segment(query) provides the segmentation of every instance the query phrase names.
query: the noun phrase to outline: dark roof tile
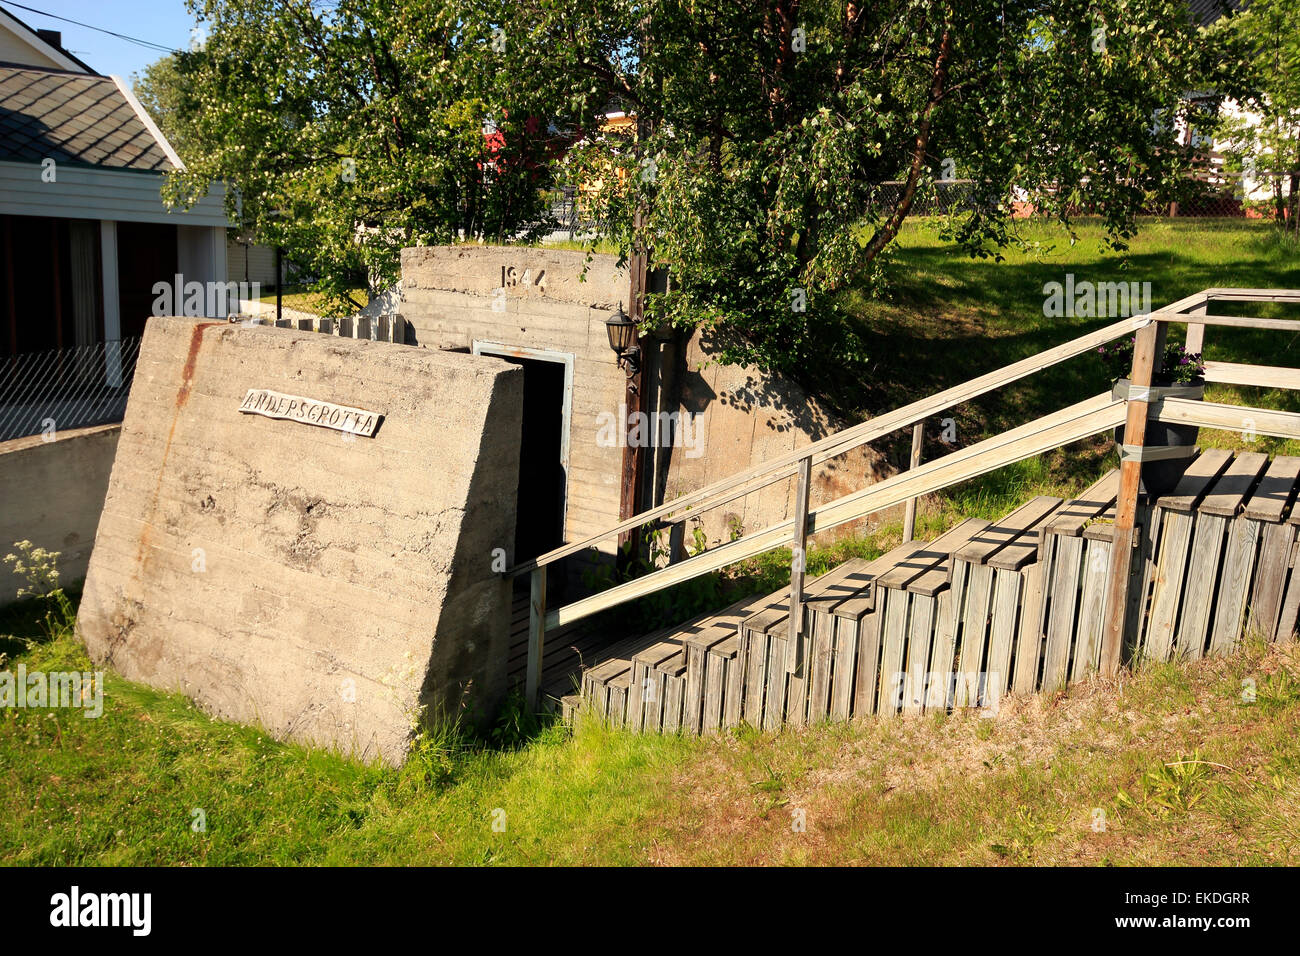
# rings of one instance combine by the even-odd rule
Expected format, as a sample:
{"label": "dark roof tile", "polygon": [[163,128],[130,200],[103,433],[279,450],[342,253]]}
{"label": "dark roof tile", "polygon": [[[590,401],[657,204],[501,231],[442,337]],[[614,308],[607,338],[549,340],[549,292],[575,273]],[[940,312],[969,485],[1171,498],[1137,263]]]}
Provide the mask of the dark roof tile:
{"label": "dark roof tile", "polygon": [[156,171],[172,169],[168,156],[111,78],[0,64],[0,159],[22,162],[39,162],[49,156],[57,161],[110,168]]}

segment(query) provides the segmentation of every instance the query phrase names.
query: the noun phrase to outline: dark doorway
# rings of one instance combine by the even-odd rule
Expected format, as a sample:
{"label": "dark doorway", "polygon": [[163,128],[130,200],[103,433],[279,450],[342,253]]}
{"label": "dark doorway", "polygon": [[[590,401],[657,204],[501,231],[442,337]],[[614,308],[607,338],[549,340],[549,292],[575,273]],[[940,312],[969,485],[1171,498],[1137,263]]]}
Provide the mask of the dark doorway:
{"label": "dark doorway", "polygon": [[563,461],[565,429],[564,419],[566,366],[559,362],[503,356],[508,361],[521,366],[525,371],[515,538],[515,562],[526,561],[564,544],[564,518],[566,475]]}
{"label": "dark doorway", "polygon": [[[146,223],[118,222],[117,230],[118,262],[121,334],[124,339],[142,336],[147,319],[152,315],[154,301],[158,297],[153,288],[158,281],[173,284],[178,267],[177,227],[173,225]],[[183,290],[175,290],[177,299],[183,295]]]}

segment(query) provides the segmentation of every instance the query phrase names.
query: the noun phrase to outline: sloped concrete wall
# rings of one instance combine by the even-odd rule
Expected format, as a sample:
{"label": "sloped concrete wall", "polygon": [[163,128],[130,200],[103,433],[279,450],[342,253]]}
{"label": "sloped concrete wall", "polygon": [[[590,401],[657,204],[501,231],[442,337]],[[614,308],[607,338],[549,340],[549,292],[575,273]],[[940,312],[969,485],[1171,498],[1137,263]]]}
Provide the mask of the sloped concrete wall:
{"label": "sloped concrete wall", "polygon": [[[28,539],[34,546],[61,554],[57,562],[61,584],[66,586],[84,579],[106,493],[120,430],[119,425],[105,425],[57,432],[51,441],[40,435],[0,443],[0,556],[10,553],[15,542]],[[0,605],[12,601],[26,582],[13,577],[9,564],[0,564]]]}
{"label": "sloped concrete wall", "polygon": [[[492,572],[492,548],[508,548],[513,538],[522,373],[504,361],[271,328],[156,317],[147,327],[79,614],[81,632],[93,657],[134,680],[185,693],[216,716],[261,725],[278,736],[329,746],[365,758],[401,761],[420,705],[446,710],[468,706],[473,717],[487,718],[505,689],[509,613],[509,587]],[[238,412],[250,387],[376,411],[384,417],[374,438]]]}

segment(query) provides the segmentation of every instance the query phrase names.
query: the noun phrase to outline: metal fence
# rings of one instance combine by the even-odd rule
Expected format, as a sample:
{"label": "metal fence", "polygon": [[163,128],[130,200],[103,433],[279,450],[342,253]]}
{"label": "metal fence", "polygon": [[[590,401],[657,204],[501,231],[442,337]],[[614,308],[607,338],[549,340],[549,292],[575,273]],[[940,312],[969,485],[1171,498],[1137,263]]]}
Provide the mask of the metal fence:
{"label": "metal fence", "polygon": [[129,338],[79,347],[21,354],[0,358],[0,441],[122,421],[139,351],[140,338]]}

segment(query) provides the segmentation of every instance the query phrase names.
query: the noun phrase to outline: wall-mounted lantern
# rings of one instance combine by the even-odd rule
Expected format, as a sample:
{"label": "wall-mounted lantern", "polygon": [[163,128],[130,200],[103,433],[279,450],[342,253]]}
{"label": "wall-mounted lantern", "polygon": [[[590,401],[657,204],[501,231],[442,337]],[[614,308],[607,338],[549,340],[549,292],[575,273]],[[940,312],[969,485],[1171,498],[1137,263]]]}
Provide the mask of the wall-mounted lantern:
{"label": "wall-mounted lantern", "polygon": [[639,347],[636,324],[625,314],[620,303],[616,312],[605,323],[610,346],[617,356],[619,367],[626,369],[629,381],[636,376],[640,368],[641,351]]}

